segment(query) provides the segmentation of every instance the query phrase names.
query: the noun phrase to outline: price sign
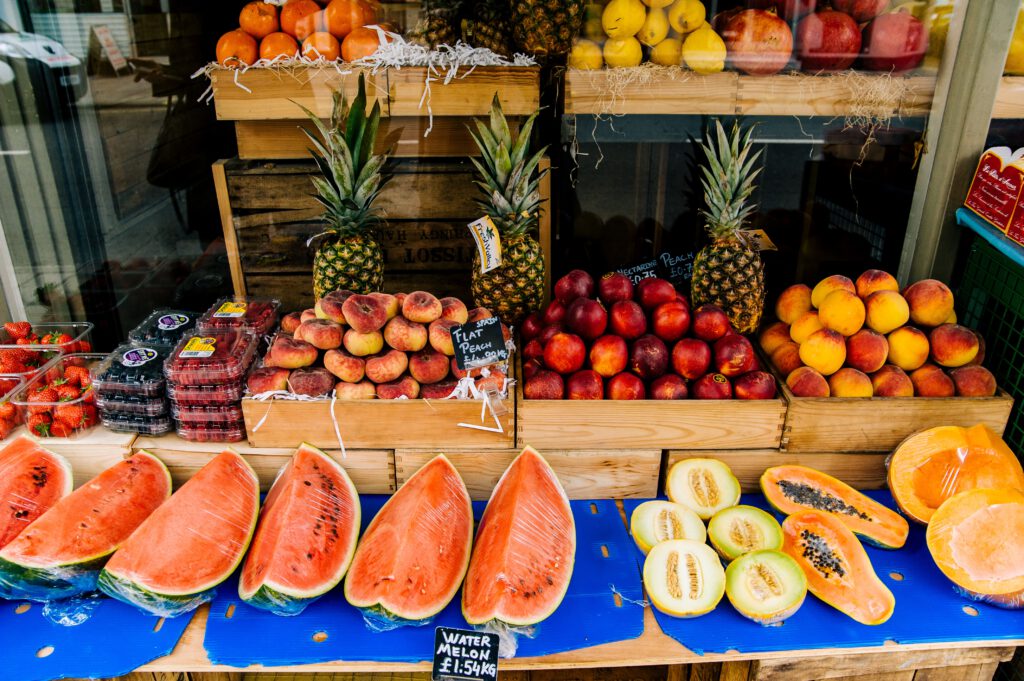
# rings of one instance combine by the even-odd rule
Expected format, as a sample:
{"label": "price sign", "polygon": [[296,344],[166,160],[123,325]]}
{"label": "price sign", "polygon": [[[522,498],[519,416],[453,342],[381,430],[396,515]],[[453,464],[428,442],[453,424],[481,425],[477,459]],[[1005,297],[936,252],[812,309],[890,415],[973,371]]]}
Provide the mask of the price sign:
{"label": "price sign", "polygon": [[680,253],[666,252],[661,253],[655,258],[641,263],[618,269],[617,272],[624,274],[630,278],[634,284],[645,278],[659,277],[668,280],[680,290],[685,290],[691,280],[694,252]]}
{"label": "price sign", "polygon": [[435,640],[432,673],[432,681],[496,681],[499,646],[498,634],[438,626],[435,631]]}
{"label": "price sign", "polygon": [[457,366],[462,370],[482,367],[508,360],[509,356],[499,317],[489,317],[477,321],[464,324],[451,330],[453,345]]}

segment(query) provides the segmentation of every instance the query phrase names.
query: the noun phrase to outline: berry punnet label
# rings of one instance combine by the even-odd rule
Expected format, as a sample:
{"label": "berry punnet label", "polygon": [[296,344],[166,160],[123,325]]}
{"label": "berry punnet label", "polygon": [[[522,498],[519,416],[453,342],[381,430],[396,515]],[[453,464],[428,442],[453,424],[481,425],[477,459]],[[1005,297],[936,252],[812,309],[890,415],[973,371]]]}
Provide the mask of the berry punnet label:
{"label": "berry punnet label", "polygon": [[149,348],[139,348],[134,348],[126,352],[122,355],[121,362],[124,366],[131,367],[139,367],[160,356],[156,351]]}
{"label": "berry punnet label", "polygon": [[500,235],[490,216],[484,216],[468,225],[479,251],[481,267],[481,273],[486,273],[500,267],[502,262]]}
{"label": "berry punnet label", "polygon": [[207,358],[213,356],[216,350],[216,338],[208,337],[195,336],[190,339],[179,354],[179,357],[184,359],[203,358]]}
{"label": "berry punnet label", "polygon": [[222,304],[213,315],[213,317],[220,318],[236,318],[245,317],[247,310],[247,303],[243,302],[237,302],[229,301]]}
{"label": "berry punnet label", "polygon": [[165,331],[173,331],[189,323],[190,321],[190,317],[180,314],[169,314],[161,317],[158,321],[158,329]]}

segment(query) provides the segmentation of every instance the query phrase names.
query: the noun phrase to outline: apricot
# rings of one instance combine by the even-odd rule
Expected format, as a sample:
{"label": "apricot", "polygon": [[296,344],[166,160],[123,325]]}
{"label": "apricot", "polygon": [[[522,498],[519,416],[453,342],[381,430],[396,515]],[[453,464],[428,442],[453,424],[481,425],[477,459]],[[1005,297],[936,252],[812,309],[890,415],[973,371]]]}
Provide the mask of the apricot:
{"label": "apricot", "polygon": [[822,328],[811,334],[805,342],[800,345],[799,355],[803,363],[826,376],[833,374],[842,367],[846,359],[846,349],[845,338],[837,331]]}
{"label": "apricot", "polygon": [[930,347],[927,336],[916,327],[904,326],[894,331],[888,335],[889,351],[888,362],[906,371],[915,370],[924,364],[929,356]]}
{"label": "apricot", "polygon": [[855,283],[857,295],[864,300],[872,293],[885,290],[899,292],[899,286],[897,280],[890,274],[882,270],[876,269],[868,269],[858,277]]}
{"label": "apricot", "polygon": [[803,343],[811,334],[820,329],[824,328],[819,318],[818,313],[812,310],[805,313],[798,318],[790,327],[790,336],[793,341],[799,344]]}
{"label": "apricot", "polygon": [[885,336],[870,329],[864,328],[846,339],[847,351],[847,365],[862,372],[869,374],[881,368],[886,362],[889,352],[889,345]]}
{"label": "apricot", "polygon": [[835,290],[822,301],[818,311],[819,319],[823,326],[838,332],[844,336],[851,336],[862,328],[865,320],[865,306],[863,302],[857,295],[844,290]]}
{"label": "apricot", "polygon": [[791,324],[802,315],[812,309],[811,300],[811,290],[806,284],[797,284],[789,287],[782,292],[776,302],[775,309],[776,318],[787,324]]}
{"label": "apricot", "polygon": [[915,324],[931,327],[938,326],[946,322],[954,310],[954,301],[952,291],[943,283],[934,279],[926,279],[917,282],[908,287],[903,293],[910,308],[910,317]]}
{"label": "apricot", "polygon": [[886,334],[904,325],[909,321],[910,313],[908,303],[898,292],[890,291],[876,291],[868,296],[865,302],[866,314],[866,323],[872,329],[882,334]]}
{"label": "apricot", "polygon": [[789,325],[782,321],[771,324],[760,332],[759,341],[761,346],[765,353],[770,355],[773,351],[784,343],[791,341],[789,330]]}
{"label": "apricot", "polygon": [[848,397],[855,398],[872,397],[874,393],[872,382],[868,375],[854,368],[847,367],[841,369],[832,375],[828,380],[831,396],[836,397]]}
{"label": "apricot", "polygon": [[799,345],[791,340],[777,347],[770,357],[773,364],[779,371],[781,375],[787,376],[793,371],[803,365],[799,353]]}
{"label": "apricot", "polygon": [[796,369],[787,376],[786,383],[796,397],[830,397],[830,391],[829,384],[821,374],[813,368],[804,366]]}
{"label": "apricot", "polygon": [[821,304],[828,295],[834,291],[839,290],[845,290],[856,295],[856,288],[852,280],[845,276],[841,275],[832,275],[820,281],[813,289],[811,293],[811,303],[813,307],[820,308]]}
{"label": "apricot", "polygon": [[929,337],[931,348],[931,357],[937,363],[945,367],[958,367],[968,364],[977,356],[979,349],[979,343],[978,336],[968,328],[954,323],[946,323],[937,327],[930,332]]}
{"label": "apricot", "polygon": [[878,397],[914,397],[914,386],[907,374],[900,368],[888,363],[871,376],[872,385],[874,390],[874,395]]}
{"label": "apricot", "polygon": [[924,397],[951,397],[955,395],[955,385],[952,379],[939,367],[933,364],[926,363],[909,375],[912,382],[917,396]]}
{"label": "apricot", "polygon": [[990,397],[996,395],[997,387],[995,378],[989,370],[981,366],[972,365],[953,369],[950,374],[955,386],[957,395],[967,397]]}

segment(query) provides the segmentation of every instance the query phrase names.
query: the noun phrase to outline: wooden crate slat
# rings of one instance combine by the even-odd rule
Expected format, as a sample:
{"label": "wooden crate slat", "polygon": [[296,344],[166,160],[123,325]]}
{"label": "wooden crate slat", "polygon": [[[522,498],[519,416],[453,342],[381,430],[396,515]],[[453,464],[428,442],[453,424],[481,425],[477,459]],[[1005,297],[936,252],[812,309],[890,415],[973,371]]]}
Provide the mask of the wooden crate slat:
{"label": "wooden crate slat", "polygon": [[660,79],[655,86],[638,81],[627,85],[613,85],[613,81],[619,78],[618,69],[586,71],[571,69],[566,72],[565,87],[565,113],[570,114],[704,114],[733,115],[737,110],[737,74],[730,72],[708,75],[701,75],[681,70],[677,79]]}
{"label": "wooden crate slat", "polygon": [[[218,120],[247,120],[300,119],[304,116],[297,105],[302,105],[324,119],[330,117],[333,104],[333,91],[343,87],[349,99],[356,96],[360,69],[347,69],[344,73],[333,67],[305,67],[288,71],[262,68],[250,69],[242,73],[229,69],[219,69],[212,72],[211,78]],[[383,116],[388,116],[387,85],[386,76],[374,74],[365,69],[367,98],[381,102]],[[235,77],[239,83],[248,88],[248,92],[236,84]]]}
{"label": "wooden crate slat", "polygon": [[483,116],[488,114],[493,96],[497,91],[504,114],[511,116],[530,115],[539,108],[539,67],[478,67],[471,69],[461,69],[459,74],[448,83],[444,83],[445,73],[430,74],[429,93],[424,99],[424,92],[427,86],[427,69],[423,67],[404,67],[399,69],[387,69],[387,76],[390,116],[427,116],[430,112],[434,117],[455,116]]}
{"label": "wooden crate slat", "polygon": [[[648,498],[656,496],[661,454],[659,449],[645,450],[599,451],[571,451],[541,450],[542,454],[554,469],[569,497],[573,499],[626,498]],[[472,497],[476,499],[488,499],[497,481],[518,453],[518,449],[482,452],[476,451],[460,451],[446,448],[442,450],[430,449],[395,449],[396,482],[399,486],[441,451],[450,459],[462,476]]]}
{"label": "wooden crate slat", "polygon": [[[844,655],[839,653],[829,657],[796,659],[781,657],[772,657],[758,660],[756,676],[751,675],[751,681],[795,681],[807,679],[835,679],[866,674],[894,674],[906,670],[917,670],[950,668],[959,668],[963,671],[975,665],[988,665],[994,661],[1011,659],[1015,648],[1009,647],[987,648],[973,648],[913,650],[881,654],[860,653]],[[927,679],[926,675],[919,678]]]}
{"label": "wooden crate slat", "polygon": [[[740,76],[738,80],[737,113],[747,115],[837,116],[856,115],[871,104],[865,102],[864,91],[859,89],[857,81],[845,76],[821,76],[789,73],[770,77]],[[870,113],[881,116],[927,114],[934,91],[935,78],[924,76],[914,77],[863,75],[861,83],[880,78],[900,79],[907,90],[906,94],[889,109]]]}
{"label": "wooden crate slat", "polygon": [[1024,77],[1016,76],[1004,76],[1000,82],[993,111],[992,117],[1000,119],[1017,119],[1024,118]]}

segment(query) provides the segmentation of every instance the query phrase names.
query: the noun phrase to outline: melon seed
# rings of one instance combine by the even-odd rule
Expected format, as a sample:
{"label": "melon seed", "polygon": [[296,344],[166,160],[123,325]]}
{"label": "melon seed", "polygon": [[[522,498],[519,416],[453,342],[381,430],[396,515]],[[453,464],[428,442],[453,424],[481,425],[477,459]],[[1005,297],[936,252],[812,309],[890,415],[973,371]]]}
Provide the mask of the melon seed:
{"label": "melon seed", "polygon": [[800,535],[804,549],[802,555],[826,578],[830,577],[833,573],[841,577],[845,576],[845,570],[842,560],[833,550],[825,539],[805,529],[801,531]]}
{"label": "melon seed", "polygon": [[691,601],[700,597],[702,590],[702,584],[700,567],[695,557],[691,554],[687,554],[686,559],[686,564],[689,580],[689,594]]}
{"label": "melon seed", "polygon": [[656,536],[659,541],[682,538],[683,537],[682,526],[676,514],[670,510],[666,509],[660,512],[658,518],[658,523],[656,529]]}
{"label": "melon seed", "polygon": [[761,562],[756,562],[746,571],[748,589],[753,596],[759,600],[764,601],[772,597],[777,597],[782,595],[783,589],[779,579],[775,572],[769,567]]}
{"label": "melon seed", "polygon": [[713,475],[706,469],[701,468],[691,470],[689,474],[689,483],[692,491],[698,503],[703,507],[712,507],[717,506],[720,501],[720,491],[715,480]]}
{"label": "melon seed", "polygon": [[760,527],[743,518],[736,518],[730,525],[730,539],[735,544],[744,552],[749,552],[759,548],[764,544],[763,533]]}
{"label": "melon seed", "polygon": [[807,484],[794,482],[787,480],[780,480],[777,484],[784,495],[795,503],[817,510],[845,515],[854,516],[872,523],[873,518],[868,514],[861,511],[836,496]]}
{"label": "melon seed", "polygon": [[677,599],[681,599],[683,595],[679,580],[678,570],[679,566],[679,556],[678,552],[673,552],[668,556],[666,571],[666,579],[668,591],[673,598]]}

